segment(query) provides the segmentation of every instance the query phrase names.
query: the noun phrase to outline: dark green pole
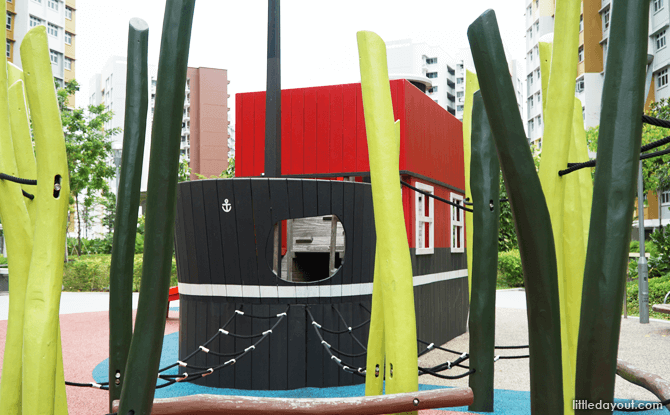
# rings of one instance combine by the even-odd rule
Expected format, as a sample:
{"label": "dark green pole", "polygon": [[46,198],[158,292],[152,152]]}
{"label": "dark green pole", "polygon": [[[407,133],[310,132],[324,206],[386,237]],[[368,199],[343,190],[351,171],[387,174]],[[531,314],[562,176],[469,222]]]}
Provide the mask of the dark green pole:
{"label": "dark green pole", "polygon": [[[627,266],[642,129],[641,117],[644,102],[645,68],[647,57],[649,1],[629,0],[615,0],[612,5],[612,25],[616,30],[611,31],[606,73],[604,82],[592,210],[583,285],[577,359],[575,396],[577,400],[613,402],[614,390],[624,288]],[[612,412],[603,410],[577,410],[575,414],[603,414]]]}
{"label": "dark green pole", "polygon": [[473,246],[472,289],[470,306],[469,329],[470,366],[476,370],[469,378],[469,385],[474,394],[474,402],[469,407],[469,411],[494,412],[494,364],[495,342],[495,307],[498,251],[499,207],[499,180],[500,168],[491,131],[480,90],[474,94],[473,103],[471,147],[471,190],[473,201]]}
{"label": "dark green pole", "polygon": [[175,216],[181,128],[188,59],[195,0],[167,0],[166,5],[159,62],[155,113],[153,123],[148,186],[147,194],[146,232],[143,260],[143,269],[137,317],[124,378],[118,414],[150,415],[152,407],[163,340],[173,249],[173,235]]}
{"label": "dark green pole", "polygon": [[508,193],[518,238],[525,283],[529,332],[531,412],[540,415],[563,414],[563,394],[561,340],[556,256],[550,216],[519,113],[513,85],[511,80],[495,14],[492,10],[488,10],[472,23],[468,30],[468,36],[486,111],[491,127]]}
{"label": "dark green pole", "polygon": [[110,327],[109,348],[109,404],[111,413],[113,401],[120,398],[126,363],[132,336],[132,290],[133,270],[143,159],[148,106],[148,25],[142,19],[132,18],[129,25],[126,88],[126,101],[122,158],[117,199],[116,214],[110,270],[110,302],[109,323]]}

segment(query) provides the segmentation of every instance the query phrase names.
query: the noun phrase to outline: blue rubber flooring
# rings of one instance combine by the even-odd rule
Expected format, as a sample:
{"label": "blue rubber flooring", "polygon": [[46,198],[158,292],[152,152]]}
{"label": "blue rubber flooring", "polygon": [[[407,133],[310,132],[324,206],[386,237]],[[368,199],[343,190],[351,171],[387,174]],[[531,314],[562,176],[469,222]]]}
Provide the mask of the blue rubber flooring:
{"label": "blue rubber flooring", "polygon": [[[241,396],[287,398],[324,398],[364,396],[364,385],[360,385],[329,388],[305,388],[293,390],[277,391],[223,389],[207,387],[186,382],[179,383],[156,390],[155,398],[164,398],[203,394],[236,395]],[[495,415],[530,415],[530,393],[526,391],[517,391],[497,389],[494,395]],[[178,332],[165,336],[161,357],[160,367],[164,367],[176,362],[178,358]],[[96,366],[92,374],[95,381],[99,383],[108,381],[108,358]],[[668,415],[667,409],[653,410],[635,413],[647,415]],[[419,390],[429,390],[441,388],[441,386],[419,384]],[[467,406],[457,408],[447,408],[453,411],[467,412]],[[176,367],[164,373],[169,374],[178,374],[178,368]],[[623,415],[631,412],[615,411],[612,413]],[[617,398],[616,402],[631,402]]]}

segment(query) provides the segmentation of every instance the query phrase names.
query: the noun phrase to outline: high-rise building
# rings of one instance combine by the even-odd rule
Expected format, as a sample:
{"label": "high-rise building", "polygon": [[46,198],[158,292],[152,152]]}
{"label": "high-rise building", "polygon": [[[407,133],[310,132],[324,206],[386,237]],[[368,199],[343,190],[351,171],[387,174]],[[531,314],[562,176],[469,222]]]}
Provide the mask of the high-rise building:
{"label": "high-rise building", "polygon": [[[33,27],[43,24],[47,29],[52,69],[56,82],[61,85],[75,78],[76,0],[6,0],[7,6],[6,24],[7,34],[6,55],[9,61],[21,68],[21,60],[19,50],[20,45],[26,33]],[[75,104],[74,96],[70,96],[68,103],[72,108]]]}
{"label": "high-rise building", "polygon": [[[229,128],[227,101],[229,97],[227,93],[227,70],[206,68],[193,68],[189,67],[187,73],[180,148],[182,158],[188,162],[192,172],[191,179],[196,179],[195,172],[206,176],[217,175],[227,168]],[[127,61],[125,57],[113,56],[107,62],[100,72],[92,77],[89,82],[89,104],[94,105],[104,104],[106,109],[113,111],[114,115],[104,128],[124,128]],[[146,191],[151,140],[151,130],[155,105],[157,78],[157,67],[149,64],[149,104],[143,166],[142,191]],[[124,136],[120,134],[113,138],[112,146],[119,162]],[[116,190],[116,179],[112,187]]]}
{"label": "high-rise building", "polygon": [[[390,79],[406,79],[430,96],[433,100],[457,118],[462,121],[465,98],[465,77],[466,69],[475,72],[469,49],[461,49],[456,52],[455,57],[439,46],[433,46],[426,43],[417,43],[409,39],[402,40],[386,42],[389,73]],[[509,66],[515,89],[520,112],[523,106],[523,82],[519,76],[516,61],[511,59]]]}

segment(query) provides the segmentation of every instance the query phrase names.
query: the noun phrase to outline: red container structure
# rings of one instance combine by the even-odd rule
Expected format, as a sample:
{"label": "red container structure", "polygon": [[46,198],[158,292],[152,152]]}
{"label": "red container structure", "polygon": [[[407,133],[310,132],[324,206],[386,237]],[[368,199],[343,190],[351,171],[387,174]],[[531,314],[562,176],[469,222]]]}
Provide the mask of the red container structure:
{"label": "red container structure", "polygon": [[[332,179],[354,178],[358,181],[369,181],[369,162],[360,83],[340,85],[282,90],[282,175],[286,177]],[[430,319],[440,320],[436,327],[447,326],[447,338],[427,326],[418,330],[435,339],[449,339],[465,331],[468,304],[466,255],[463,211],[429,198],[403,186],[402,191],[406,226],[412,261],[418,312],[431,314]],[[461,122],[406,80],[393,80],[390,84],[395,119],[400,120],[400,155],[399,166],[402,180],[442,198],[462,203],[465,184]],[[236,94],[236,177],[261,177],[264,171],[265,123],[265,92]],[[452,302],[445,313],[445,301]]]}

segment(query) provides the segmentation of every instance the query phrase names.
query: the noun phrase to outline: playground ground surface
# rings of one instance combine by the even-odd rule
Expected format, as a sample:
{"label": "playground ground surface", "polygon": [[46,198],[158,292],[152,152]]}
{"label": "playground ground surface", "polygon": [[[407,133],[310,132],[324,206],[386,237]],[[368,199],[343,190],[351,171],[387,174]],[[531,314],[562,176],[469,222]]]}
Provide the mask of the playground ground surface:
{"label": "playground ground surface", "polygon": [[[66,380],[78,382],[106,381],[108,349],[108,293],[63,293],[61,304],[61,326]],[[656,320],[647,325],[641,325],[637,318],[623,319],[618,358],[670,380],[670,361],[664,354],[670,344],[670,323]],[[517,415],[530,414],[528,359],[497,361],[495,368],[495,400],[496,414]],[[496,345],[516,345],[527,344],[527,322],[525,306],[525,293],[521,290],[498,290],[496,305]],[[156,397],[168,397],[204,393],[212,393],[301,398],[313,397],[361,396],[365,389],[361,386],[321,389],[311,388],[282,392],[221,390],[184,383],[158,390]],[[68,403],[71,415],[107,414],[107,393],[98,389],[67,387]],[[162,361],[174,362],[177,356],[178,326],[178,302],[173,302],[165,331],[166,336],[162,354]],[[631,399],[658,402],[656,397],[647,391],[622,379],[617,377],[615,396],[629,403]],[[8,293],[0,293],[0,366],[2,362],[7,324]],[[421,389],[449,386],[468,386],[467,378],[456,380],[442,380],[427,376],[420,376]],[[437,349],[422,357],[419,363],[424,366],[432,366],[457,357]],[[459,351],[468,351],[468,333],[448,342],[444,347]],[[420,411],[422,415],[463,414],[468,408],[451,408],[456,411]],[[527,349],[515,350],[501,350],[500,355],[514,355],[527,354]],[[668,414],[667,409],[641,412],[645,414]],[[462,369],[451,369],[454,375]],[[133,297],[137,305],[137,293]]]}

